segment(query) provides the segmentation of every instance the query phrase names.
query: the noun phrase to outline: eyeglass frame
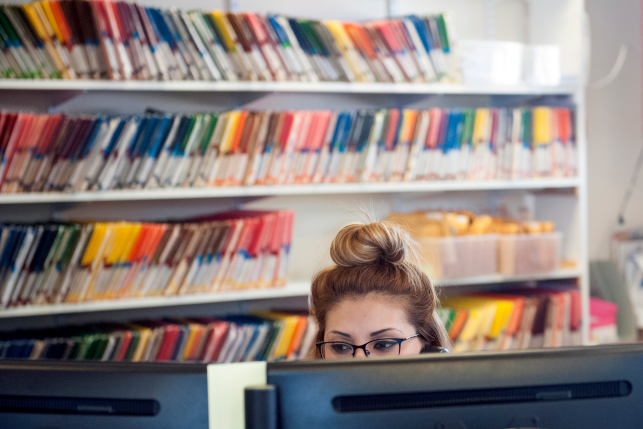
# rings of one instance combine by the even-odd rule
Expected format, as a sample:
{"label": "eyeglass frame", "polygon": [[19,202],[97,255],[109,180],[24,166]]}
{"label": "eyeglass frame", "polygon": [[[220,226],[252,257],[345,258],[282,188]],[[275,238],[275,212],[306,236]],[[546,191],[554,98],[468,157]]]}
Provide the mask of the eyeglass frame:
{"label": "eyeglass frame", "polygon": [[354,358],[357,350],[359,349],[363,350],[366,357],[369,357],[370,352],[366,350],[366,346],[371,343],[378,341],[387,340],[395,340],[398,344],[398,357],[401,353],[401,346],[404,341],[418,337],[420,337],[420,334],[416,334],[405,338],[381,338],[372,340],[359,346],[341,341],[337,341],[321,342],[316,343],[316,346],[322,359],[326,359],[322,352],[322,348],[325,344],[329,344],[338,343],[347,345],[352,347],[352,353],[351,357]]}

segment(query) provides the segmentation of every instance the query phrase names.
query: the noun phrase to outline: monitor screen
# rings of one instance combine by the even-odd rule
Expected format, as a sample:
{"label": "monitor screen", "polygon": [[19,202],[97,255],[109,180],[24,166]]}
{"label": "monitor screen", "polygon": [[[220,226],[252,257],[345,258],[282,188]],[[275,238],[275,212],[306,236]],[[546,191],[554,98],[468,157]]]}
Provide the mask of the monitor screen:
{"label": "monitor screen", "polygon": [[437,428],[441,429],[486,428],[549,428],[582,429],[643,426],[643,344],[527,351],[421,355],[412,357],[329,360],[268,364],[268,384],[277,386],[279,429],[362,428]]}
{"label": "monitor screen", "polygon": [[43,429],[153,429],[208,429],[208,416],[206,365],[190,364],[84,362],[10,361],[0,361],[0,428]]}

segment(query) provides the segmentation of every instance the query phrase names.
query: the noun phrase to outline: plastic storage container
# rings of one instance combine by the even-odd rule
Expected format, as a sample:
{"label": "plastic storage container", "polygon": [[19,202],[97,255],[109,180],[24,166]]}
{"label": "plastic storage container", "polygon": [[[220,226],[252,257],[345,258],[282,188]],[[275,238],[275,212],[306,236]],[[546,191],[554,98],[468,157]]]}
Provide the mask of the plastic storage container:
{"label": "plastic storage container", "polygon": [[539,86],[556,86],[560,85],[561,77],[561,51],[560,46],[554,45],[528,45],[524,51],[524,60],[523,71],[525,84]]}
{"label": "plastic storage container", "polygon": [[421,238],[417,240],[421,247],[421,254],[425,270],[431,279],[448,279],[470,277],[493,274],[497,272],[498,265],[497,260],[498,250],[497,252],[498,235],[494,234],[479,235],[433,238]]}
{"label": "plastic storage container", "polygon": [[499,272],[505,275],[528,274],[533,273],[553,271],[559,269],[560,263],[561,232],[548,233],[535,235],[501,235],[498,240],[498,250]]}
{"label": "plastic storage container", "polygon": [[523,65],[523,56],[524,44],[515,42],[480,40],[462,40],[459,44],[462,60],[462,72],[464,84],[509,85],[517,85],[522,83]]}

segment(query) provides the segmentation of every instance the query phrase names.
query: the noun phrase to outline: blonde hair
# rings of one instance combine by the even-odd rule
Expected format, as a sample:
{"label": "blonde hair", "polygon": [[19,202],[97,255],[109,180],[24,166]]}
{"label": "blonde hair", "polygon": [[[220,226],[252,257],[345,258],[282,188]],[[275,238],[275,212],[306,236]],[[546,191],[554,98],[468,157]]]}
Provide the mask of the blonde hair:
{"label": "blonde hair", "polygon": [[[318,326],[316,341],[323,342],[326,325],[326,317],[329,310],[346,298],[357,298],[372,294],[376,294],[393,297],[403,303],[409,322],[414,325],[425,347],[434,346],[450,348],[450,341],[443,324],[437,314],[439,301],[433,284],[420,267],[415,244],[408,232],[393,222],[371,222],[350,224],[341,229],[334,238],[330,248],[330,255],[335,265],[318,272],[313,279],[311,290],[311,314],[316,318]],[[319,357],[316,349],[314,357]]]}

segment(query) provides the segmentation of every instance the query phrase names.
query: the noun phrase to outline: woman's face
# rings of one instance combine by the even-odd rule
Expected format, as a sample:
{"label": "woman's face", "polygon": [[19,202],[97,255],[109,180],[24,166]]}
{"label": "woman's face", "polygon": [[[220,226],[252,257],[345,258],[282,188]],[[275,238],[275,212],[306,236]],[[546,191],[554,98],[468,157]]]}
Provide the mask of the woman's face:
{"label": "woman's face", "polygon": [[[403,306],[398,300],[382,295],[369,294],[363,297],[345,299],[335,306],[327,313],[324,337],[324,342],[343,342],[355,345],[361,345],[374,340],[386,338],[397,338],[402,339],[417,334],[415,327],[408,320]],[[421,340],[417,337],[405,341],[401,343],[400,355],[408,355],[419,354],[422,348]],[[355,358],[362,358],[367,357],[361,348],[355,351]]]}

